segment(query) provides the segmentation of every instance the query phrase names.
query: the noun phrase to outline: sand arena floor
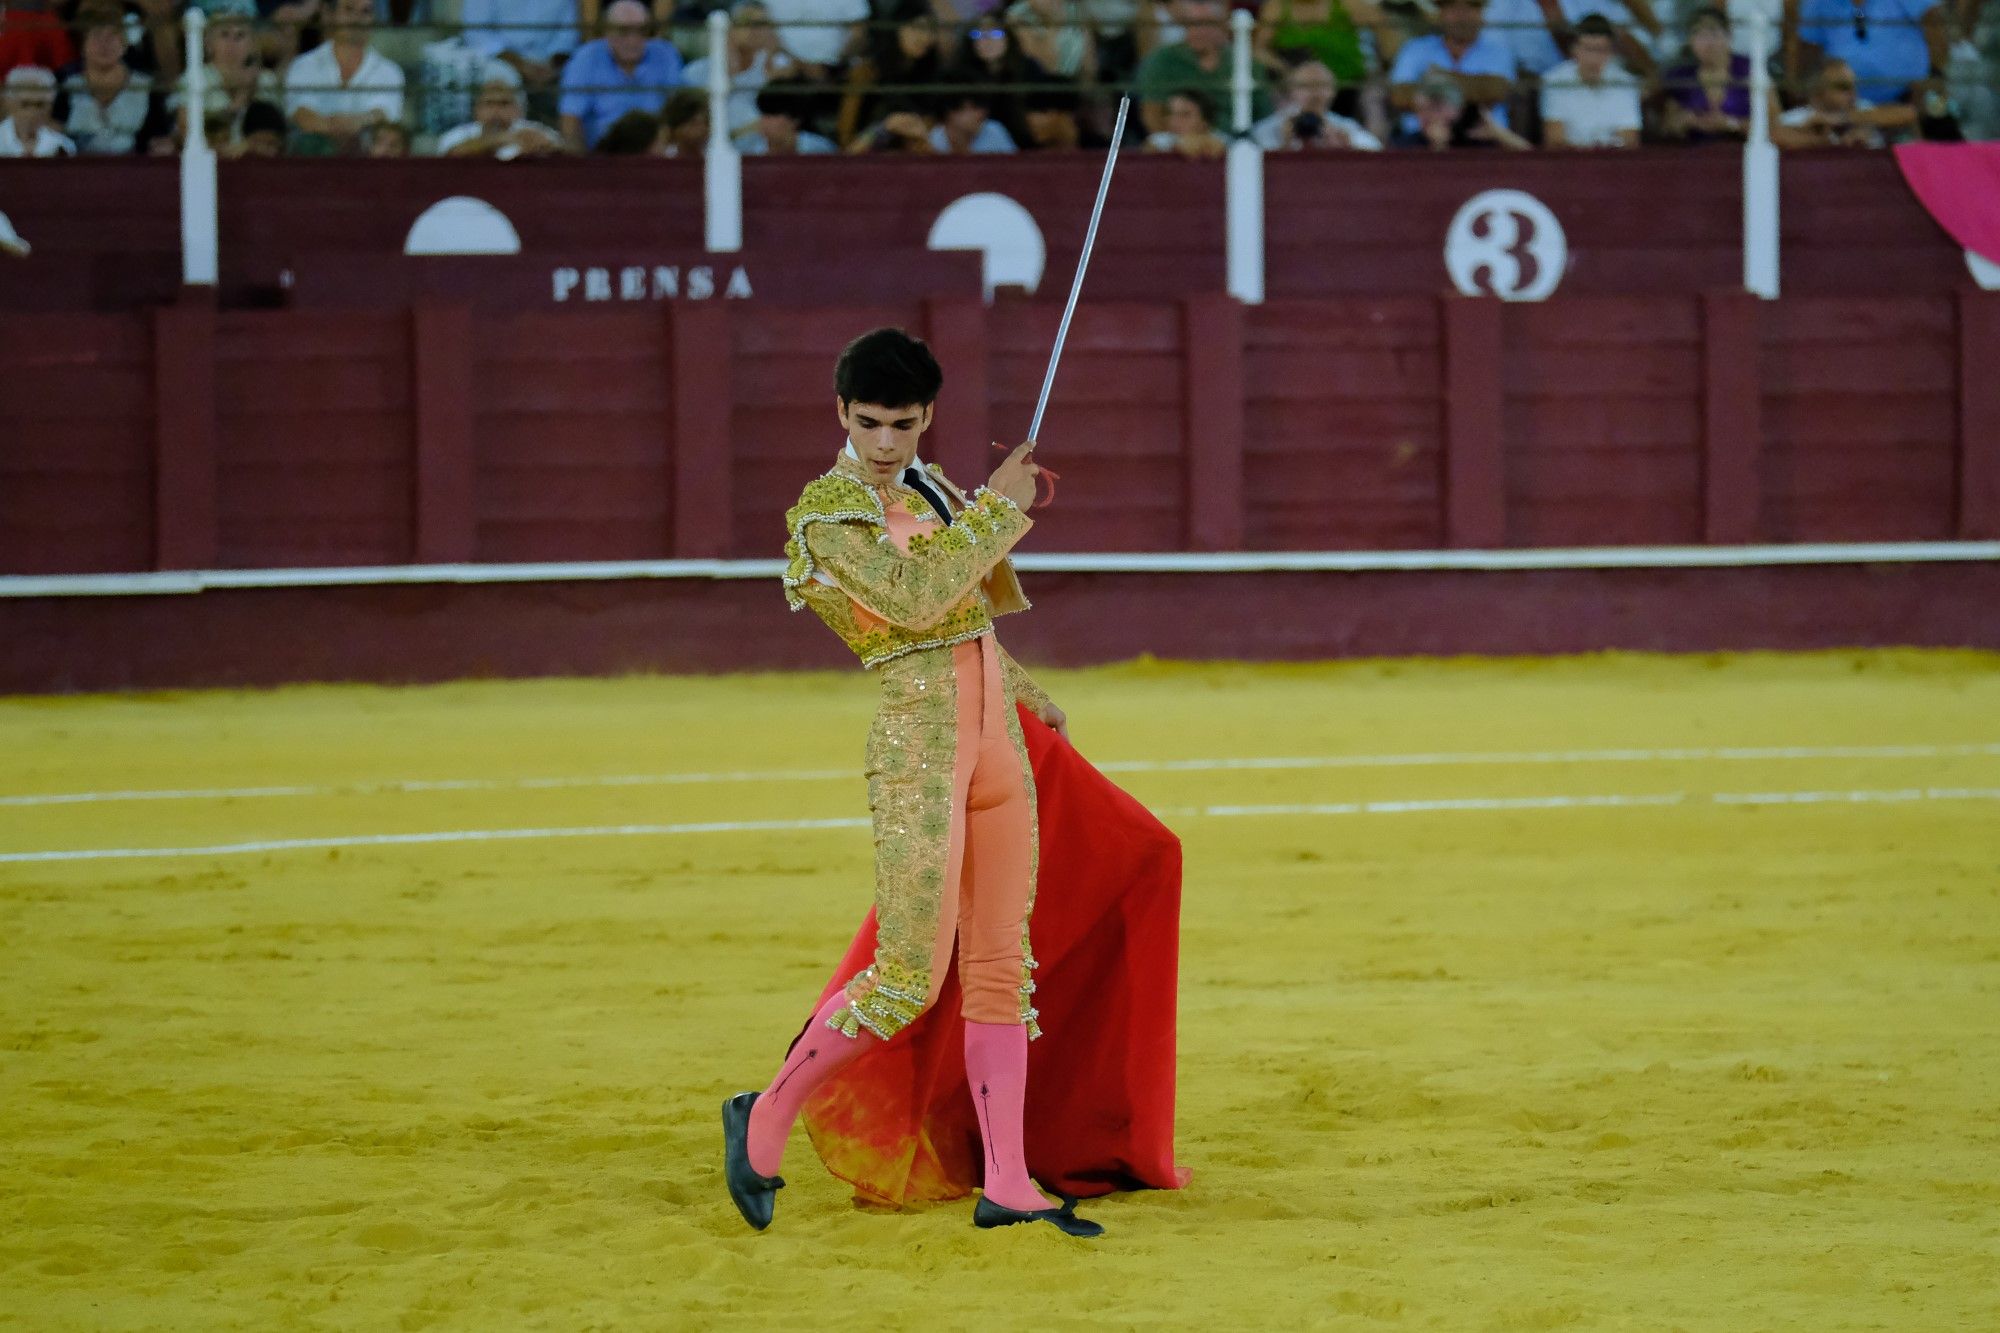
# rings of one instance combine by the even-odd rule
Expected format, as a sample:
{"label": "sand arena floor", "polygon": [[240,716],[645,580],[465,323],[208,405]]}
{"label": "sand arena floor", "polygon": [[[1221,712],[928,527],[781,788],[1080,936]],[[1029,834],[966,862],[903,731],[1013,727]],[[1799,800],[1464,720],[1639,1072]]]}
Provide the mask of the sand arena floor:
{"label": "sand arena floor", "polygon": [[[901,1328],[1996,1329],[2000,1315],[2000,658],[1959,653],[1838,656],[1129,668],[1049,675],[1081,745],[1180,829],[1186,842],[1180,1143],[1194,1186],[1096,1203],[1106,1240],[973,1230],[965,1203],[907,1215],[859,1212],[795,1137],[776,1227],[751,1235],[718,1180],[718,1101],[766,1078],[867,901],[867,834],[855,826],[275,847],[302,839],[857,817],[869,681],[854,675],[552,682],[0,702],[0,1326],[31,1328]],[[223,852],[79,859],[38,853],[206,846]]]}

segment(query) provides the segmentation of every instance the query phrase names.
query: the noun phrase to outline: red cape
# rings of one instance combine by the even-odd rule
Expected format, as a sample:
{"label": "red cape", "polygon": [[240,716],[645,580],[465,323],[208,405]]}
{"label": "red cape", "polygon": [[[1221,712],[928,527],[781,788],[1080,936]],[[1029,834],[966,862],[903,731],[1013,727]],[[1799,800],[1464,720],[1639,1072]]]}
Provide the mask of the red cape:
{"label": "red cape", "polygon": [[[1030,931],[1039,966],[1035,1000],[1046,1037],[1031,1043],[1024,1135],[1030,1172],[1047,1188],[1083,1198],[1133,1188],[1180,1188],[1191,1174],[1173,1161],[1178,924],[1182,861],[1179,840],[1136,800],[1115,786],[1065,741],[1023,708],[1021,716],[1038,793],[1040,868]],[[984,1155],[963,1065],[958,978],[954,966],[935,1005],[889,1043],[879,1046],[828,1079],[807,1101],[803,1115],[815,1148],[830,1172],[854,1185],[862,1200],[898,1205],[963,1197],[980,1183]],[[820,998],[822,1002],[873,959],[877,927],[872,909]]]}

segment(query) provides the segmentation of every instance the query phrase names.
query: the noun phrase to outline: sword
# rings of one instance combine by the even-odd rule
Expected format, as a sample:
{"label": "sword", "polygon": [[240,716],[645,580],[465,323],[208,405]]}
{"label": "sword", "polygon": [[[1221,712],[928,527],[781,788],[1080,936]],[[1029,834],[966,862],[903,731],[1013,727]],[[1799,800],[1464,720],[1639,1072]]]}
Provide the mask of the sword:
{"label": "sword", "polygon": [[1031,444],[1037,440],[1066,338],[1094,246],[1102,211],[1121,144],[1130,104],[1129,95],[1122,98],[1106,162],[1076,270],[1056,336],[1027,438]]}

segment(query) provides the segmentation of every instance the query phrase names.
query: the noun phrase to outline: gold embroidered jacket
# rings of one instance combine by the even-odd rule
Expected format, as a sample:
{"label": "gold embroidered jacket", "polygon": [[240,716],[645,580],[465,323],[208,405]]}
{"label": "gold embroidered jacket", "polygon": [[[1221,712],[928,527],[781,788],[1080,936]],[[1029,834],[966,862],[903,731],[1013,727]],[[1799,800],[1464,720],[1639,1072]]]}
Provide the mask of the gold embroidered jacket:
{"label": "gold embroidered jacket", "polygon": [[[906,555],[890,540],[882,493],[843,457],[834,470],[809,483],[787,517],[785,592],[793,611],[809,605],[870,669],[912,652],[954,645],[988,632],[994,615],[1025,609],[1029,604],[1005,555],[1032,524],[1012,501],[983,487],[969,498],[952,486],[934,464],[931,475],[965,506],[948,527],[912,538]],[[1009,666],[1009,677],[1021,675],[1018,666]]]}

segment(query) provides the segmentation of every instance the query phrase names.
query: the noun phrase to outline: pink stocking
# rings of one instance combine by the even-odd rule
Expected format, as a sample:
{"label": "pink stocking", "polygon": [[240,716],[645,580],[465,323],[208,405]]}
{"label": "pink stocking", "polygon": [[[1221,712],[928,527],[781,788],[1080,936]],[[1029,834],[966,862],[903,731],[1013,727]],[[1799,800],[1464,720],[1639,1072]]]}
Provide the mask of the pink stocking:
{"label": "pink stocking", "polygon": [[843,990],[836,990],[815,1014],[770,1085],[753,1104],[748,1124],[747,1147],[750,1166],[761,1175],[770,1176],[778,1174],[788,1136],[808,1096],[829,1076],[880,1041],[865,1029],[851,1039],[827,1026],[827,1019],[849,1003]]}
{"label": "pink stocking", "polygon": [[967,1020],[964,1026],[964,1051],[967,1076],[987,1151],[983,1192],[995,1204],[1019,1211],[1034,1211],[1054,1206],[1038,1190],[1026,1169],[1023,1136],[1028,1037],[1024,1025],[980,1023]]}

